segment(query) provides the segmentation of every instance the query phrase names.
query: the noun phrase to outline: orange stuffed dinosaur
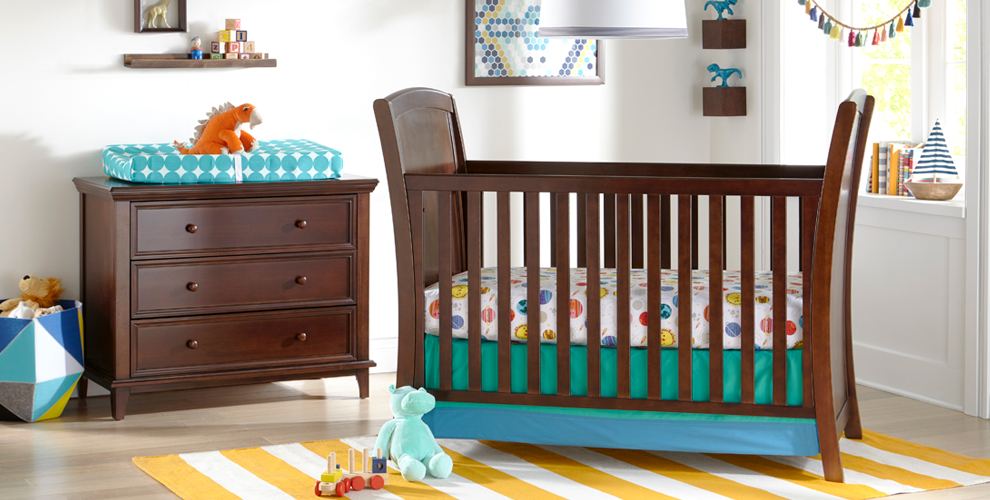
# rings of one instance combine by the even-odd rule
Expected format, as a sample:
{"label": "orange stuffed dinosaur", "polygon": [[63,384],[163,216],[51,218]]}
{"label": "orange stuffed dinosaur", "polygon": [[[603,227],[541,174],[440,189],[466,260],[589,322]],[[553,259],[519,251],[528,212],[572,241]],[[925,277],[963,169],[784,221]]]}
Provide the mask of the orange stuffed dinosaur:
{"label": "orange stuffed dinosaur", "polygon": [[263,122],[254,105],[246,104],[235,107],[228,102],[211,111],[205,120],[200,120],[200,124],[196,128],[196,132],[191,141],[195,145],[191,148],[185,148],[177,141],[173,142],[176,149],[183,154],[223,154],[247,152],[254,151],[258,146],[258,141],[245,131],[240,130],[243,124],[249,124],[250,128]]}

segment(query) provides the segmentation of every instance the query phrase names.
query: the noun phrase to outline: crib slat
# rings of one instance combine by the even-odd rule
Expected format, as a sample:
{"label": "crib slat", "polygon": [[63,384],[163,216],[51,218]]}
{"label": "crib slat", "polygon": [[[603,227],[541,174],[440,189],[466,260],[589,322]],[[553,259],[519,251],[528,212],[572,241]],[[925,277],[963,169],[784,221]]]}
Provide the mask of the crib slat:
{"label": "crib slat", "polygon": [[786,373],[787,321],[786,315],[787,311],[786,297],[787,293],[787,242],[786,233],[787,211],[787,197],[773,197],[771,204],[772,230],[772,242],[771,249],[773,280],[772,304],[773,316],[772,320],[773,356],[773,405],[786,405],[787,399]]}
{"label": "crib slat", "polygon": [[576,215],[577,239],[576,243],[577,247],[577,267],[584,268],[587,266],[586,251],[587,232],[586,219],[586,201],[584,193],[577,193],[576,200]]}
{"label": "crib slat", "polygon": [[617,255],[616,253],[617,289],[616,323],[617,329],[617,398],[626,399],[630,397],[630,305],[629,301],[630,293],[630,196],[626,194],[621,194],[616,196]]}
{"label": "crib slat", "polygon": [[813,345],[812,314],[813,306],[811,298],[812,285],[813,253],[818,207],[820,200],[816,197],[802,197],[802,232],[801,239],[804,249],[801,255],[801,260],[803,264],[802,279],[802,291],[803,297],[802,320],[803,337],[802,356],[803,406],[809,408],[813,406],[813,379],[812,356]]}
{"label": "crib slat", "polygon": [[699,197],[696,195],[691,195],[691,239],[692,245],[691,249],[692,269],[699,269]]}
{"label": "crib slat", "polygon": [[601,318],[600,254],[599,193],[590,193],[585,195],[578,195],[586,198],[586,225],[587,289],[587,349],[588,367],[587,374],[588,396],[594,398],[600,397],[600,378]]}
{"label": "crib slat", "polygon": [[511,323],[510,318],[511,300],[511,245],[510,192],[497,192],[497,228],[498,242],[497,257],[498,345],[498,392],[511,393]]}
{"label": "crib slat", "polygon": [[467,212],[466,216],[467,230],[468,280],[468,305],[469,365],[469,391],[481,391],[481,331],[482,319],[480,273],[482,265],[481,223],[482,217],[480,200],[481,192],[467,192]]}
{"label": "crib slat", "polygon": [[452,287],[451,258],[452,218],[451,201],[452,193],[448,191],[440,191],[438,195],[438,279],[440,327],[439,338],[439,390],[452,390],[451,360],[452,340]]}
{"label": "crib slat", "polygon": [[693,291],[692,282],[692,256],[691,233],[692,203],[691,196],[683,195],[678,195],[678,298],[677,305],[678,311],[678,372],[679,400],[689,402],[692,398],[692,382],[691,378],[692,368],[692,295]]}
{"label": "crib slat", "polygon": [[644,257],[643,248],[643,194],[631,195],[631,248],[632,254],[631,259],[631,267],[639,269],[644,267],[643,261]]}
{"label": "crib slat", "polygon": [[661,217],[660,221],[661,235],[661,267],[664,269],[672,269],[671,262],[671,241],[672,237],[671,230],[672,211],[671,196],[665,194],[661,196]]}
{"label": "crib slat", "polygon": [[648,284],[647,347],[648,352],[647,371],[648,398],[658,400],[662,398],[661,347],[661,291],[660,238],[660,197],[656,195],[647,195],[647,264]]}
{"label": "crib slat", "polygon": [[710,390],[710,402],[722,402],[724,398],[723,393],[723,340],[724,332],[723,309],[724,300],[723,295],[723,268],[724,240],[723,197],[712,195],[709,199],[709,320],[710,327],[709,338]]}
{"label": "crib slat", "polygon": [[[423,315],[425,310],[424,287],[425,289],[423,263],[414,267],[414,301],[415,319],[414,323],[415,333],[413,344],[414,360],[413,387],[425,387],[425,372],[424,339],[425,319]],[[407,194],[410,213],[410,224],[413,253],[423,254],[423,191],[409,191]]]}
{"label": "crib slat", "polygon": [[557,305],[557,323],[556,327],[557,353],[557,395],[570,395],[570,262],[570,252],[569,195],[561,192],[556,199],[556,231],[551,234],[551,241],[557,241],[556,255],[557,285],[556,293]]}
{"label": "crib slat", "polygon": [[755,259],[754,230],[755,226],[754,215],[754,198],[750,196],[741,196],[741,204],[741,338],[741,403],[746,404],[753,404],[755,399],[754,363],[755,335],[754,317],[755,313],[754,281]]}
{"label": "crib slat", "polygon": [[604,268],[614,268],[616,265],[616,229],[615,225],[616,221],[616,194],[603,194],[604,242],[604,249],[605,253],[604,260]]}
{"label": "crib slat", "polygon": [[[559,193],[551,192],[549,194],[549,210],[550,232],[551,236],[557,234],[557,205],[556,200]],[[551,267],[556,267],[557,253],[557,240],[553,237],[551,237],[549,242],[550,264]]]}
{"label": "crib slat", "polygon": [[540,350],[541,340],[540,321],[541,317],[540,296],[540,262],[539,258],[540,248],[539,230],[540,202],[538,192],[525,192],[524,197],[524,233],[526,237],[524,253],[526,262],[527,286],[527,394],[540,394]]}

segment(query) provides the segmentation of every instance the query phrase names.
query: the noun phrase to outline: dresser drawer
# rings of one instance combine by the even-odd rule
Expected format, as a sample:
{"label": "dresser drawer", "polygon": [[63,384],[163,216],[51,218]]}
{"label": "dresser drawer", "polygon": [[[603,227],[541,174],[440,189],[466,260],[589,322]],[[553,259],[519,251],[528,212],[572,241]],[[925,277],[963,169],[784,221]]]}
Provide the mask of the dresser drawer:
{"label": "dresser drawer", "polygon": [[355,293],[353,279],[355,273],[353,254],[310,254],[273,257],[260,256],[136,262],[132,264],[132,277],[134,290],[132,294],[132,318],[172,315],[207,314],[292,307],[343,305],[354,304]]}
{"label": "dresser drawer", "polygon": [[132,245],[134,257],[197,255],[209,253],[258,253],[267,249],[273,251],[298,250],[302,251],[346,249],[353,248],[354,196],[341,196],[315,201],[287,201],[268,199],[246,203],[242,201],[215,201],[195,203],[135,203],[132,208],[135,227]]}
{"label": "dresser drawer", "polygon": [[215,317],[201,317],[161,320],[132,321],[133,358],[133,372],[135,376],[240,369],[262,364],[267,366],[291,364],[350,361],[355,359],[354,307],[342,307],[259,313],[249,313]]}

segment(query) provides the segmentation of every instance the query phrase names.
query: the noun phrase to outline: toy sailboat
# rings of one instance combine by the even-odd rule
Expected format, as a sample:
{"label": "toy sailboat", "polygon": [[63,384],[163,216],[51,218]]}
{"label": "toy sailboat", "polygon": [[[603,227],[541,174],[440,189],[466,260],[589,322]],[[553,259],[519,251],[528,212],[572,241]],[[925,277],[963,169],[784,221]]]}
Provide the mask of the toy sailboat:
{"label": "toy sailboat", "polygon": [[917,199],[943,201],[952,199],[958,192],[962,186],[944,137],[939,121],[937,119],[920,158],[912,173],[910,179],[904,184]]}

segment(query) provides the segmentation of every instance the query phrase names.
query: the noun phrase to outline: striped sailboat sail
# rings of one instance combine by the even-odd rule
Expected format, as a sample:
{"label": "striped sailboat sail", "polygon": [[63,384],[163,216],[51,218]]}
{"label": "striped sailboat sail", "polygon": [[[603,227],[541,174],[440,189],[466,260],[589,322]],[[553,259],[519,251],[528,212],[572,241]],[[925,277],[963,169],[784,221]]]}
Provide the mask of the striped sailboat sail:
{"label": "striped sailboat sail", "polygon": [[918,162],[915,166],[910,179],[911,182],[957,182],[959,178],[941,128],[940,124],[937,119]]}

